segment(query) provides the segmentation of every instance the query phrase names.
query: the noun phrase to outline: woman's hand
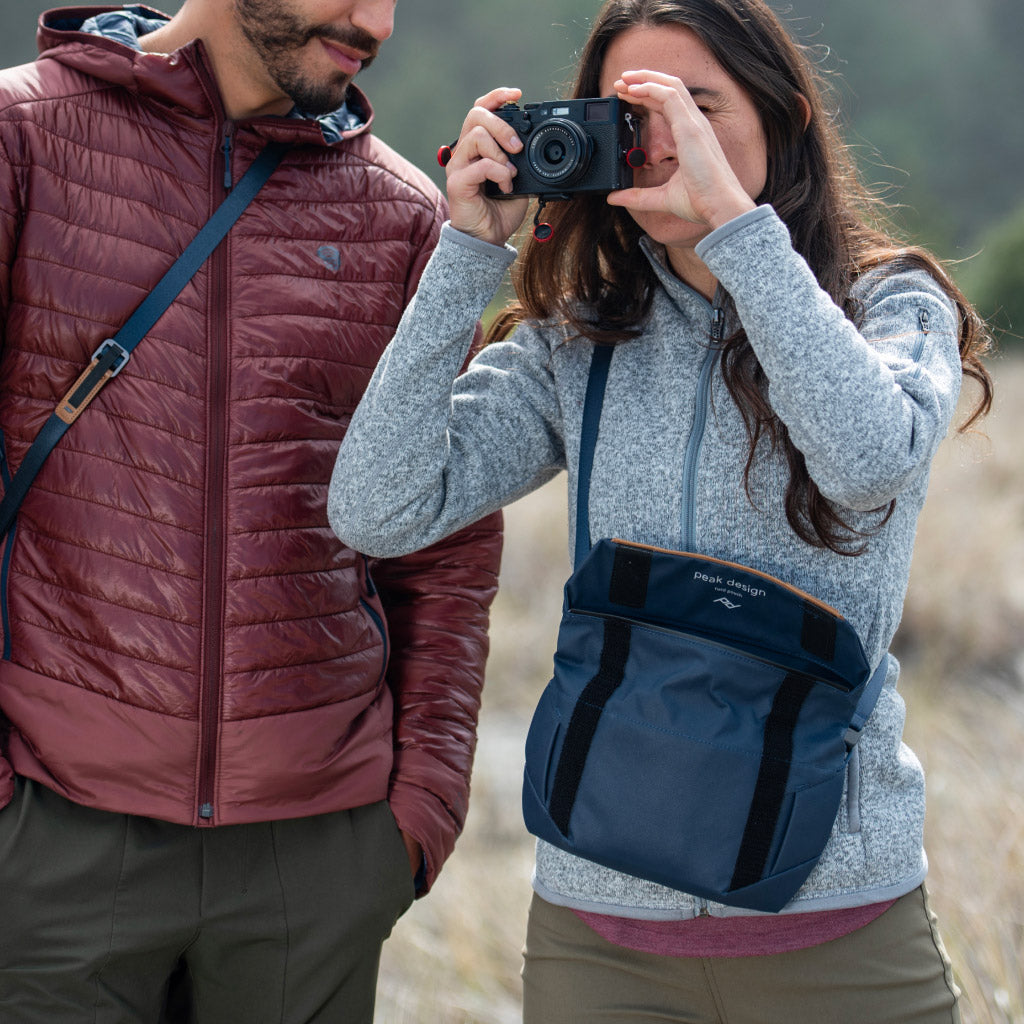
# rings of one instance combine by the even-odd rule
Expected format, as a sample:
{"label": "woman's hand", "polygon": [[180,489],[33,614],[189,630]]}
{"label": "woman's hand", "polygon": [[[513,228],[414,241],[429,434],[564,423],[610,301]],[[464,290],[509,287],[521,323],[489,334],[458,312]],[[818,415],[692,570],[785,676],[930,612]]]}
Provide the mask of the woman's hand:
{"label": "woman's hand", "polygon": [[674,170],[666,180],[650,187],[636,187],[610,193],[608,203],[638,211],[668,212],[684,220],[713,229],[756,206],[730,166],[710,122],[679,78],[653,71],[629,71],[614,84],[619,99],[646,109],[651,132],[655,131],[654,124],[659,118],[658,128],[671,134],[664,142],[672,151],[670,160],[659,159],[657,152],[648,144],[648,159],[657,165],[674,163]]}
{"label": "woman's hand", "polygon": [[484,190],[486,181],[493,181],[505,194],[511,191],[515,170],[508,155],[522,150],[522,143],[513,127],[493,113],[504,104],[518,101],[522,93],[518,89],[498,88],[479,99],[465,119],[459,139],[446,166],[447,188],[451,225],[458,230],[492,244],[503,245],[523,221],[529,202],[525,197],[508,200],[487,197]]}

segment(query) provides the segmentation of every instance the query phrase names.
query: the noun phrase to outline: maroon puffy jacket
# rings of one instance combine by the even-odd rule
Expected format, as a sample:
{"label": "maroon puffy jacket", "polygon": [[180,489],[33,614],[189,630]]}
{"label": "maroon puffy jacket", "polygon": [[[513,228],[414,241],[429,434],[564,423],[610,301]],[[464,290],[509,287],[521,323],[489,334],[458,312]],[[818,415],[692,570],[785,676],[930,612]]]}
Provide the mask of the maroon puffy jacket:
{"label": "maroon puffy jacket", "polygon": [[415,286],[440,230],[444,202],[428,179],[368,133],[369,106],[355,89],[349,99],[366,123],[329,143],[315,121],[285,117],[228,123],[200,43],[163,57],[69,29],[99,9],[78,8],[44,16],[39,61],[0,74],[0,425],[5,485],[41,426],[103,339],[113,335],[200,228],[268,139],[289,140],[294,147],[222,244],[47,460],[0,551],[3,657],[0,663],[0,706],[8,722],[0,804],[10,798],[10,768],[89,806],[201,826],[321,814],[389,797],[398,823],[425,847],[431,882],[463,823],[486,650],[487,609],[495,591],[501,538],[496,517],[413,557],[375,563],[340,545],[328,526],[324,505],[335,454],[352,411]]}

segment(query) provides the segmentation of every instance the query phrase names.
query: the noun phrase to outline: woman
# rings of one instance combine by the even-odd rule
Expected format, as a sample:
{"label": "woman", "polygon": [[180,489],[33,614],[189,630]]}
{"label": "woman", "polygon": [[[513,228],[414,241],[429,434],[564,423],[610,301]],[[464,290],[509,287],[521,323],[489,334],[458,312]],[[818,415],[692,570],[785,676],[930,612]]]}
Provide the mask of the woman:
{"label": "woman", "polygon": [[895,688],[898,665],[886,652],[900,617],[917,517],[926,492],[930,461],[954,413],[963,372],[982,387],[971,421],[988,410],[992,388],[980,360],[988,335],[953,283],[928,253],[899,245],[883,231],[828,117],[814,69],[762,0],[608,0],[598,15],[581,59],[574,96],[616,95],[641,116],[647,160],[629,190],[550,206],[553,241],[527,244],[516,269],[517,301],[492,325],[487,345],[459,378],[475,326],[516,253],[505,244],[525,216],[525,200],[486,198],[486,180],[510,192],[520,141],[494,110],[520,92],[494,89],[470,111],[447,169],[451,220],[393,343],[383,358],[342,446],[330,494],[330,522],[344,542],[371,555],[394,556],[427,544],[523,495],[565,468],[575,495],[584,393],[594,343],[615,344],[591,478],[589,522],[592,537],[612,537],[739,562],[781,578],[838,609],[854,627],[873,667],[888,657],[888,678],[858,747],[859,773],[851,776],[830,839],[814,871],[782,913],[765,915],[719,905],[593,864],[539,841],[526,949],[524,1004],[527,1024],[608,1021],[929,1021],[958,1021],[957,992],[924,895],[923,774],[901,737],[905,710]]}

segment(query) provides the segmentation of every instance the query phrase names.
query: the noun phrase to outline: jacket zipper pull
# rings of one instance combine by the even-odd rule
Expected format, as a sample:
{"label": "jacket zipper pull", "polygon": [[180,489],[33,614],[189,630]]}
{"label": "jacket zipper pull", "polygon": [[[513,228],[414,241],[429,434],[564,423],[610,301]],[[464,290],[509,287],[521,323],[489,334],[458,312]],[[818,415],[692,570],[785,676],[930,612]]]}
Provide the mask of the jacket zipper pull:
{"label": "jacket zipper pull", "polygon": [[225,133],[222,148],[224,159],[224,189],[229,190],[233,187],[232,164],[232,137],[229,128]]}
{"label": "jacket zipper pull", "polygon": [[721,342],[724,334],[724,322],[725,318],[724,313],[721,307],[716,306],[712,309],[711,326],[711,337],[714,342]]}

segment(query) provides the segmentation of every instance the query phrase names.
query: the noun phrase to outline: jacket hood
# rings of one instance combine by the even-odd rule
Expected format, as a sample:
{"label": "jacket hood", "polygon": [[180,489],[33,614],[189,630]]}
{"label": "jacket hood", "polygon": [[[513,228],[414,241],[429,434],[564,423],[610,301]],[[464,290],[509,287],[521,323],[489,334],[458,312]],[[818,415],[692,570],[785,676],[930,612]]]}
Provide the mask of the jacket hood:
{"label": "jacket hood", "polygon": [[[141,4],[120,7],[100,6],[58,8],[41,14],[37,35],[39,55],[53,58],[83,73],[200,116],[215,116],[223,110],[220,96],[203,43],[197,39],[171,54],[143,53],[138,39],[171,20],[166,14]],[[265,134],[282,137],[306,134],[312,142],[313,129],[329,145],[368,131],[374,114],[368,100],[358,87],[350,84],[345,104],[337,110],[319,117],[307,116],[296,109],[284,117],[263,117],[253,120],[268,129]]]}

